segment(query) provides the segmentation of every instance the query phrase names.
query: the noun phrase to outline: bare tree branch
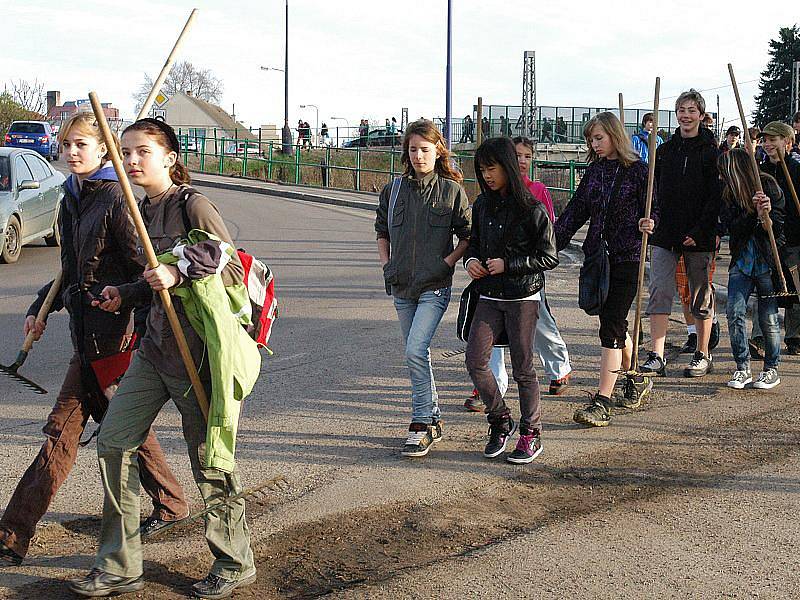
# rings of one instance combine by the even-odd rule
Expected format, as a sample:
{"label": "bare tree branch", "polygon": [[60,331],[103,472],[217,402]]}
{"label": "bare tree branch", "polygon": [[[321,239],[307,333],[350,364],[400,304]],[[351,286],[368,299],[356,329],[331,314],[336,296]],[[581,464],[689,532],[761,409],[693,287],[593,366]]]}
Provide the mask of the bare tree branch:
{"label": "bare tree branch", "polygon": [[44,84],[35,79],[31,82],[21,79],[15,82],[12,78],[10,82],[10,93],[13,101],[25,109],[34,113],[44,115],[46,112],[46,98],[44,90]]}
{"label": "bare tree branch", "polygon": [[[180,61],[173,65],[160,90],[166,95],[171,96],[177,93],[190,91],[192,95],[203,100],[217,104],[221,103],[223,91],[223,84],[213,73],[210,69],[198,69],[190,61]],[[144,79],[137,91],[131,95],[135,101],[137,113],[146,99],[153,85],[153,79],[145,73]]]}

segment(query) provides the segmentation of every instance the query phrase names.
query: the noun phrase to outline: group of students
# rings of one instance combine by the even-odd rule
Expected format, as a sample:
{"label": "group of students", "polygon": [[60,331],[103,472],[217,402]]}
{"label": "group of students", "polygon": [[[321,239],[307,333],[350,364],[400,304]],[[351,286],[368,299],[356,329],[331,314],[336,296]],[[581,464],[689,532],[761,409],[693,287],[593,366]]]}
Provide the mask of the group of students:
{"label": "group of students", "polygon": [[[130,182],[145,190],[139,209],[160,263],[156,268],[145,267],[142,249],[106,144],[92,113],[78,113],[61,127],[58,140],[70,172],[59,212],[62,279],[50,312],[68,309],[73,352],[59,395],[43,429],[46,441],[18,484],[0,521],[0,565],[19,565],[26,555],[37,525],[74,464],[81,436],[90,418],[102,423],[97,436],[97,451],[104,492],[101,532],[94,568],[83,577],[69,581],[68,588],[82,597],[100,597],[139,590],[144,586],[141,538],[189,515],[185,494],[169,467],[151,426],[166,401],[172,399],[180,412],[192,473],[206,506],[225,501],[205,517],[205,535],[215,560],[207,576],[192,587],[194,597],[221,598],[254,581],[256,574],[243,498],[230,499],[242,489],[232,460],[235,441],[218,415],[229,407],[217,405],[218,362],[211,336],[229,340],[240,330],[249,339],[227,302],[225,290],[242,290],[243,268],[222,217],[210,200],[189,186],[190,178],[180,159],[180,144],[171,126],[154,119],[140,119],[125,129],[120,140],[114,139]],[[208,425],[183,362],[163,304],[156,293],[170,289],[177,317],[211,406]],[[41,289],[25,318],[24,332],[42,336],[47,321],[35,318],[53,282]],[[154,501],[152,515],[140,524],[139,485]],[[260,371],[259,349],[236,338],[250,365]],[[215,320],[214,329],[198,326],[197,317],[203,311]]]}
{"label": "group of students", "polygon": [[[680,293],[690,335],[683,350],[692,354],[683,376],[702,377],[714,370],[712,351],[719,339],[713,276],[720,237],[729,236],[731,259],[728,284],[727,319],[736,368],[727,385],[732,388],[771,389],[780,383],[779,303],[786,306],[787,344],[791,350],[794,311],[800,309],[797,294],[781,296],[780,273],[785,271],[792,294],[791,273],[800,262],[800,206],[794,201],[780,162],[785,159],[795,189],[800,190],[800,155],[794,155],[796,131],[785,123],[771,122],[760,132],[764,153],[758,185],[747,149],[720,151],[712,132],[704,126],[705,100],[692,88],[676,99],[677,129],[667,142],[658,139],[651,215],[645,219],[648,173],[647,140],[652,128],[652,114],[642,122],[642,132],[630,139],[614,113],[599,113],[586,123],[583,132],[589,151],[588,166],[573,197],[556,220],[546,187],[527,178],[534,146],[527,138],[496,137],[485,140],[474,153],[474,169],[481,193],[471,206],[442,136],[429,120],[409,124],[403,143],[404,174],[382,189],[374,226],[387,291],[393,298],[400,325],[411,382],[412,417],[401,454],[411,457],[425,456],[444,433],[430,354],[431,341],[448,306],[456,263],[460,260],[480,294],[468,334],[465,364],[476,389],[464,408],[486,412],[489,428],[484,457],[500,457],[518,429],[517,445],[505,458],[516,465],[530,463],[542,452],[542,413],[534,356],[538,353],[550,380],[550,394],[564,393],[571,371],[569,355],[545,296],[545,272],[558,266],[558,256],[582,226],[589,223],[582,249],[587,257],[605,247],[609,265],[609,291],[599,311],[600,365],[598,388],[587,405],[574,411],[574,421],[589,426],[609,426],[614,410],[637,408],[653,389],[653,377],[667,375],[666,336],[676,290]],[[651,243],[648,303],[652,347],[642,366],[633,355],[627,317],[638,291],[638,270],[644,232]],[[764,365],[757,377],[752,376],[746,330],[746,304],[755,291],[758,305],[754,332],[764,340]],[[518,385],[520,408],[518,425],[504,399],[508,384],[503,349],[510,348],[513,378]],[[781,258],[776,264],[769,239],[771,227]]]}

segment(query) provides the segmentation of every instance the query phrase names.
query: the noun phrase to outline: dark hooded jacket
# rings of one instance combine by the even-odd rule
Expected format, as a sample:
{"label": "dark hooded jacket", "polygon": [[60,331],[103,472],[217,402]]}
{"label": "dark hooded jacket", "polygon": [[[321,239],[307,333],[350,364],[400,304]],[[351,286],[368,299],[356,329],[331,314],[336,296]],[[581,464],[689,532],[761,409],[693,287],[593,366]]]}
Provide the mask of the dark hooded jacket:
{"label": "dark hooded jacket", "polygon": [[[62,242],[61,261],[63,276],[61,291],[56,297],[50,312],[56,312],[65,307],[71,312],[70,326],[75,350],[81,349],[90,356],[104,355],[118,351],[128,328],[131,308],[124,308],[115,314],[91,306],[92,297],[98,295],[105,286],[118,286],[135,280],[142,273],[142,266],[136,262],[138,239],[133,222],[129,215],[115,171],[111,166],[105,166],[78,186],[76,177],[72,174],[64,184],[65,194],[59,207],[58,222]],[[36,315],[51,286],[51,281],[39,291],[37,298],[28,310],[28,315]],[[82,306],[84,340],[78,340],[75,310]]]}
{"label": "dark hooded jacket", "polygon": [[[659,147],[656,157],[656,174],[659,197],[659,222],[650,241],[653,245],[670,250],[683,251],[712,252],[716,249],[717,226],[720,208],[720,185],[716,163],[719,152],[712,132],[702,126],[697,136],[690,138],[682,138],[679,127],[672,138]],[[684,246],[683,241],[688,236],[695,240],[696,246]]]}

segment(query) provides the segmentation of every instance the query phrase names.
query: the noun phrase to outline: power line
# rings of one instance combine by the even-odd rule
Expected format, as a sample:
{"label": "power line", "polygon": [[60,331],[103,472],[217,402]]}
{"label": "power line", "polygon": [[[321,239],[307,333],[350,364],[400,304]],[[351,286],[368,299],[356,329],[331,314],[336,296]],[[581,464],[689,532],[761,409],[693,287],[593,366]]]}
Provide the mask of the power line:
{"label": "power line", "polygon": [[[733,84],[728,84],[726,85],[722,85],[715,87],[698,90],[700,92],[714,91],[720,89],[731,88]],[[652,100],[646,100],[644,101],[626,104],[626,106],[636,106],[644,104],[652,104]],[[659,100],[666,100],[678,98],[680,94],[674,96],[668,97],[660,97]],[[738,83],[741,85],[756,82],[759,80],[755,79],[754,80],[750,80]]]}

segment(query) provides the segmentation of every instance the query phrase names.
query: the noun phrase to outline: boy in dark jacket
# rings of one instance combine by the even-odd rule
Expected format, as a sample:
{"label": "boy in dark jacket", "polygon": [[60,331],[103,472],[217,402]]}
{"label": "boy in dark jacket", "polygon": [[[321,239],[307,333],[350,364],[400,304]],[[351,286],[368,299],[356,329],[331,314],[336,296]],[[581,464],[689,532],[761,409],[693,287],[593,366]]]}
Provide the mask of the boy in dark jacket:
{"label": "boy in dark jacket", "polygon": [[697,349],[683,375],[689,377],[701,377],[712,370],[712,359],[709,353],[709,342],[714,311],[713,289],[709,281],[709,269],[715,253],[717,225],[720,207],[720,191],[716,161],[718,153],[713,133],[700,125],[705,113],[705,101],[698,91],[691,89],[679,95],[675,105],[679,126],[672,138],[660,147],[656,161],[656,176],[658,180],[660,216],[659,226],[653,230],[648,310],[654,347],[642,368],[644,372],[665,375],[664,347],[670,313],[676,290],[675,273],[678,260],[683,256],[689,283],[692,313],[696,321],[698,342]]}
{"label": "boy in dark jacket", "polygon": [[[800,213],[792,195],[790,187],[780,162],[781,150],[796,193],[800,193],[800,161],[790,151],[796,136],[792,127],[782,122],[775,121],[766,125],[762,133],[764,141],[763,146],[767,158],[759,164],[761,171],[770,175],[776,179],[785,200],[785,223],[784,227],[786,242],[784,252],[787,266],[800,265]],[[795,303],[785,307],[785,317],[784,321],[785,333],[784,341],[787,354],[796,355],[800,354],[800,304]],[[757,319],[753,320],[751,348],[763,349],[763,334]]]}

